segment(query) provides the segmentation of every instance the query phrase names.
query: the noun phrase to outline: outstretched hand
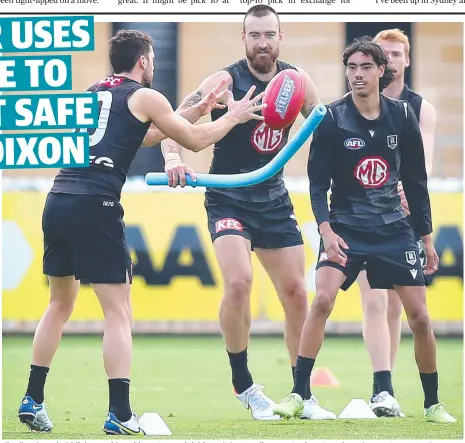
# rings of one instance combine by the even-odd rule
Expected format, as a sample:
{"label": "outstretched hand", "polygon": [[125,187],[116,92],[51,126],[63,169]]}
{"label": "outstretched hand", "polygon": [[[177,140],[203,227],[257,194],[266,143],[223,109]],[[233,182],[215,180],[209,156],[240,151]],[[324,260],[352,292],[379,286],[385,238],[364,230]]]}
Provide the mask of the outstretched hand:
{"label": "outstretched hand", "polygon": [[252,86],[241,100],[235,101],[232,92],[228,89],[224,90],[220,95],[226,101],[230,115],[238,119],[238,123],[244,123],[252,119],[257,120],[264,120],[264,116],[256,114],[256,113],[265,109],[267,105],[264,103],[259,104],[266,92],[263,92],[251,99],[251,97],[256,88],[255,86]]}
{"label": "outstretched hand", "polygon": [[228,79],[223,79],[218,83],[212,91],[211,91],[196,105],[199,109],[201,116],[207,115],[214,109],[225,109],[226,105],[220,102],[222,95],[222,93],[227,86],[228,82]]}

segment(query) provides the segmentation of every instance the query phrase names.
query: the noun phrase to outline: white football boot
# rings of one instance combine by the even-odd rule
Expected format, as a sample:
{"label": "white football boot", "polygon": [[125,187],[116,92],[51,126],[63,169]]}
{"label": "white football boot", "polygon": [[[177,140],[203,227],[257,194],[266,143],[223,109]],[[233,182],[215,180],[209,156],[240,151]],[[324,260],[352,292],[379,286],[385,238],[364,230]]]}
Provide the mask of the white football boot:
{"label": "white football boot", "polygon": [[336,415],[332,412],[327,410],[320,406],[318,401],[316,397],[312,394],[311,398],[304,401],[304,409],[300,419],[319,420],[331,420],[336,419]]}
{"label": "white football boot", "polygon": [[369,401],[369,405],[377,417],[406,417],[401,411],[400,406],[396,399],[385,390],[374,397]]}
{"label": "white football boot", "polygon": [[251,410],[252,417],[256,420],[280,420],[279,416],[272,413],[276,403],[266,396],[262,390],[264,387],[254,383],[253,385],[241,394],[235,394],[244,407]]}

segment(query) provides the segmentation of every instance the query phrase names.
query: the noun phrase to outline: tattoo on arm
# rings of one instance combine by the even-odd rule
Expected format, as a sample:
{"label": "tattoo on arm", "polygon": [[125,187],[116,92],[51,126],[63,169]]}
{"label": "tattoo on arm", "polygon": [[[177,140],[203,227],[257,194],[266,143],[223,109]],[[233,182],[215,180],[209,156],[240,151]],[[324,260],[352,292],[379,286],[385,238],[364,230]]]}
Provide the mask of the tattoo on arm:
{"label": "tattoo on arm", "polygon": [[186,109],[196,104],[201,101],[202,97],[202,92],[203,91],[199,90],[196,92],[190,97],[188,99],[184,104],[182,107],[182,109]]}
{"label": "tattoo on arm", "polygon": [[315,105],[312,101],[307,107],[302,108],[302,114],[303,114],[305,118],[307,118],[315,107]]}
{"label": "tattoo on arm", "polygon": [[173,140],[171,139],[165,139],[161,144],[161,149],[164,157],[168,154],[180,154],[181,145],[180,145]]}

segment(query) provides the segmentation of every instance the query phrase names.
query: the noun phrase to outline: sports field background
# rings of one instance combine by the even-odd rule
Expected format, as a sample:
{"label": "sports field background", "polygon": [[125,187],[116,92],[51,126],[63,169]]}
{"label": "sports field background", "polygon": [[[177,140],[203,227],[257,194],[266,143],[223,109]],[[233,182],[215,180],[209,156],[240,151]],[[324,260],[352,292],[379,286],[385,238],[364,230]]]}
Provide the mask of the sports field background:
{"label": "sports field background", "polygon": [[[209,235],[203,203],[203,189],[187,190],[148,189],[142,178],[146,172],[164,170],[160,148],[139,150],[123,192],[127,239],[134,261],[134,281],[132,295],[135,332],[182,333],[181,337],[135,336],[131,394],[134,410],[140,414],[146,411],[160,412],[178,439],[463,439],[463,27],[462,23],[290,23],[282,16],[284,34],[280,58],[309,71],[325,104],[339,98],[347,91],[340,54],[354,36],[373,35],[381,29],[399,27],[407,32],[412,42],[412,64],[407,73],[408,84],[436,107],[438,117],[433,177],[429,182],[433,213],[434,239],[442,264],[428,293],[428,307],[437,332],[444,336],[454,334],[460,338],[438,338],[440,398],[460,423],[444,425],[426,424],[423,419],[422,390],[413,355],[412,338],[404,338],[393,377],[397,397],[408,418],[402,420],[382,419],[363,421],[307,422],[255,422],[232,394],[229,364],[221,337],[188,336],[192,333],[219,333],[218,308],[222,294],[221,276]],[[49,301],[48,287],[42,272],[42,243],[41,220],[44,201],[57,170],[3,171],[2,226],[3,230],[2,329],[4,333],[21,332],[23,336],[3,336],[2,426],[4,439],[105,439],[101,429],[108,407],[108,387],[103,367],[100,335],[65,336],[48,377],[45,399],[55,428],[52,434],[38,436],[19,424],[16,414],[28,380],[33,332]],[[156,68],[153,86],[164,94],[175,108],[206,76],[245,56],[240,38],[241,17],[234,17],[230,23],[95,23],[96,51],[72,54],[73,92],[78,93],[111,72],[107,55],[107,40],[120,28],[138,28],[150,33],[155,40]],[[372,381],[371,366],[361,336],[349,338],[344,333],[361,331],[362,309],[357,285],[339,296],[327,329],[341,336],[326,340],[316,367],[327,367],[340,382],[340,387],[313,389],[323,406],[339,414],[351,398],[370,398]],[[256,333],[281,333],[284,314],[270,280],[253,256],[254,280],[251,297],[253,335],[250,346],[250,365],[256,382],[264,385],[266,394],[279,401],[291,389],[291,371],[282,337],[258,338]],[[314,297],[314,271],[319,239],[309,202],[306,168],[309,146],[307,142],[285,167],[284,175],[304,237],[309,301]],[[102,313],[92,289],[83,285],[67,330],[101,334]],[[211,147],[199,153],[182,152],[183,160],[197,172],[207,172],[213,155]],[[299,117],[291,132],[292,136],[303,120]]]}
{"label": "sports field background", "polygon": [[[448,409],[460,421],[455,424],[430,424],[423,421],[422,390],[413,355],[413,341],[408,338],[403,340],[393,378],[396,395],[407,417],[402,419],[344,420],[323,422],[297,420],[270,423],[254,421],[233,395],[228,360],[220,337],[161,337],[139,336],[134,339],[134,359],[131,388],[132,405],[136,413],[158,412],[166,421],[176,439],[447,439],[463,438],[463,361],[462,340],[441,338],[438,342],[438,357],[440,385],[440,400],[448,404]],[[45,398],[55,429],[51,434],[39,437],[58,439],[95,439],[106,438],[101,430],[108,406],[107,382],[103,368],[100,337],[65,337],[48,377]],[[323,406],[339,414],[352,397],[368,399],[371,392],[372,375],[369,360],[361,338],[328,338],[316,363],[316,367],[328,367],[340,383],[339,387],[313,389]],[[37,439],[37,434],[29,432],[17,419],[16,413],[27,383],[31,344],[31,337],[7,337],[3,337],[3,439]],[[265,392],[276,401],[288,394],[291,387],[291,372],[283,340],[277,338],[253,338],[250,347],[250,367],[256,382],[265,386]]]}

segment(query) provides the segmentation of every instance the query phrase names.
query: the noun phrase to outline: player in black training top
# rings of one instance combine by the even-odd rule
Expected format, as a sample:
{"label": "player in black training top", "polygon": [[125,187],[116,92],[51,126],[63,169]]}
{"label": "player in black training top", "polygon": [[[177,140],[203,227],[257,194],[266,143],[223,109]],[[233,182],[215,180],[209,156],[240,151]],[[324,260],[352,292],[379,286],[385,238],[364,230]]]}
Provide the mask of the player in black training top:
{"label": "player in black training top", "polygon": [[110,396],[108,416],[103,429],[108,434],[143,434],[129,404],[129,378],[131,362],[131,328],[130,285],[132,278],[132,266],[124,235],[123,209],[120,203],[120,195],[131,163],[141,144],[153,145],[167,136],[173,137],[189,149],[200,150],[223,137],[236,125],[254,119],[261,121],[263,117],[255,113],[264,107],[257,102],[262,98],[260,94],[251,100],[252,87],[241,101],[228,100],[229,111],[216,122],[195,126],[186,119],[196,120],[216,106],[216,96],[222,85],[210,91],[201,103],[178,114],[174,112],[166,98],[151,88],[154,70],[154,53],[150,36],[138,31],[121,31],[110,40],[109,57],[115,74],[98,81],[87,91],[97,94],[99,105],[98,127],[89,131],[90,166],[86,168],[62,169],[57,176],[45,204],[42,222],[44,245],[43,271],[49,278],[51,297],[49,306],[39,324],[34,337],[32,363],[28,386],[18,413],[21,421],[35,431],[50,431],[53,427],[43,403],[45,379],[61,338],[64,325],[70,316],[78,293],[80,279],[88,281],[97,295],[105,317],[103,348],[105,368],[108,376]]}
{"label": "player in black training top", "polygon": [[[363,323],[364,338],[369,354],[374,372],[387,371],[392,372],[398,350],[401,337],[401,316],[403,309],[400,299],[395,290],[370,289],[364,269],[357,279],[360,289],[364,316]],[[410,43],[408,37],[400,29],[387,29],[380,32],[372,40],[381,47],[389,60],[389,65],[394,71],[394,79],[382,92],[385,96],[396,99],[406,100],[411,105],[419,124],[425,154],[426,168],[428,176],[432,173],[433,165],[434,137],[436,117],[434,106],[420,95],[410,89],[405,83],[405,71],[410,65]],[[375,405],[383,402],[383,396],[379,396],[379,391],[376,380],[379,374],[375,374],[373,378],[373,390],[370,404],[379,414],[392,413],[389,408],[380,408]],[[420,259],[424,262],[425,258],[420,236],[415,231],[415,238],[420,252]],[[398,189],[406,214],[409,214],[407,202],[400,183]],[[426,275],[425,279],[428,285],[431,281],[432,275]],[[401,411],[398,415],[403,416]]]}
{"label": "player in black training top", "polygon": [[[412,228],[406,220],[406,215],[397,192],[397,184],[401,180],[409,203],[413,227],[422,236],[427,261],[423,271],[428,274],[437,271],[438,259],[432,240],[432,222],[421,134],[411,106],[405,101],[389,99],[380,93],[393,77],[386,57],[381,47],[363,38],[349,45],[344,51],[343,60],[352,93],[328,106],[328,112],[315,133],[311,145],[308,168],[312,206],[321,236],[321,243],[316,274],[316,293],[303,330],[292,393],[276,406],[275,413],[288,418],[301,414],[305,386],[323,342],[326,321],[332,311],[339,289],[347,290],[358,276],[362,264],[366,262],[368,280],[372,288],[396,289],[403,303],[414,338],[415,355],[424,392],[424,413],[427,421],[450,422],[455,420],[438,400],[438,381],[435,338],[428,315],[425,298],[425,282]],[[394,402],[389,378],[380,377],[378,381],[387,398]],[[327,193],[331,185],[331,204],[328,212]]]}
{"label": "player in black training top", "polygon": [[[237,189],[207,189],[205,203],[209,229],[224,282],[224,293],[220,309],[220,322],[232,371],[232,382],[236,396],[243,406],[250,409],[253,418],[259,420],[274,420],[280,418],[272,413],[274,402],[263,393],[259,385],[255,383],[247,365],[248,340],[251,320],[250,297],[253,277],[251,255],[253,249],[273,283],[285,312],[285,334],[292,370],[289,375],[293,374],[303,325],[307,309],[307,293],[305,281],[305,259],[302,235],[295,217],[292,204],[281,172],[259,185]],[[279,72],[285,69],[297,69],[305,78],[306,96],[302,112],[306,118],[315,105],[320,103],[314,83],[307,72],[302,69],[279,60],[279,47],[282,36],[279,18],[273,9],[265,5],[256,5],[249,9],[244,18],[242,36],[245,47],[246,57],[215,73],[202,82],[198,89],[187,101],[198,99],[215,84],[224,79],[228,82],[229,90],[237,100],[253,85],[257,87],[256,92],[264,91],[269,81]],[[236,174],[257,170],[271,161],[287,142],[290,129],[272,130],[263,122],[249,122],[238,126],[225,137],[215,144],[210,174]],[[335,418],[334,414],[324,410],[311,398],[309,389],[302,418],[327,419]],[[179,152],[180,147],[166,140],[163,144],[165,152]],[[212,120],[220,119],[223,111],[213,110]]]}

